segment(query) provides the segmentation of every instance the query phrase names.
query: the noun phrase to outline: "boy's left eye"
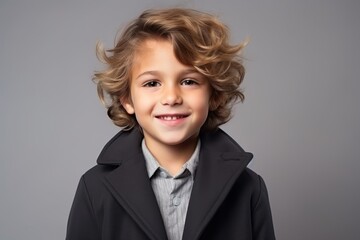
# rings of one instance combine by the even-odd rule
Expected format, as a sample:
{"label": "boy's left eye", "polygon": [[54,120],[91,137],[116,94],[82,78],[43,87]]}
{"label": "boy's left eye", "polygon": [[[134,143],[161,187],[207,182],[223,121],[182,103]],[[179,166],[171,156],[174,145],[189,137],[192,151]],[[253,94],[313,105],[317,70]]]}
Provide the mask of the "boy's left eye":
{"label": "boy's left eye", "polygon": [[194,80],[192,79],[191,79],[185,79],[181,81],[181,85],[193,85],[198,83]]}

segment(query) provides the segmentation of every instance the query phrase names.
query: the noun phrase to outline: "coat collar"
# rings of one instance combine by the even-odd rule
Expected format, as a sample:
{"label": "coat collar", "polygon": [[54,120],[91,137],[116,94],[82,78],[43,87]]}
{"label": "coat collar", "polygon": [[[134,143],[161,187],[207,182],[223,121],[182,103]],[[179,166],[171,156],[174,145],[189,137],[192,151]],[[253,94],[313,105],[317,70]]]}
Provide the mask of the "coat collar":
{"label": "coat collar", "polygon": [[201,135],[202,147],[200,151],[200,159],[193,187],[188,209],[183,236],[183,240],[198,239],[209,222],[228,194],[238,177],[244,170],[252,158],[252,154],[244,151],[233,139],[220,129],[216,130],[218,131]]}
{"label": "coat collar", "polygon": [[160,239],[167,239],[165,228],[157,202],[156,198],[152,190],[151,184],[146,170],[145,161],[141,148],[142,135],[138,129],[128,131],[121,131],[110,140],[105,146],[98,158],[97,163],[101,165],[113,165],[118,166],[105,177],[104,183],[115,198],[139,226],[147,235],[151,240]]}
{"label": "coat collar", "polygon": [[[138,128],[130,131],[121,131],[108,142],[100,154],[97,163],[103,165],[114,165],[119,166],[106,177],[105,183],[114,196],[134,220],[151,239],[167,239],[164,225],[150,181],[147,174],[144,157],[141,150],[141,142],[143,137]],[[248,164],[252,158],[252,154],[246,152],[231,138],[221,130],[219,129],[213,132],[201,134],[201,144],[200,157],[189,205],[184,230],[183,239],[198,239],[204,229],[223,201],[238,177]]]}

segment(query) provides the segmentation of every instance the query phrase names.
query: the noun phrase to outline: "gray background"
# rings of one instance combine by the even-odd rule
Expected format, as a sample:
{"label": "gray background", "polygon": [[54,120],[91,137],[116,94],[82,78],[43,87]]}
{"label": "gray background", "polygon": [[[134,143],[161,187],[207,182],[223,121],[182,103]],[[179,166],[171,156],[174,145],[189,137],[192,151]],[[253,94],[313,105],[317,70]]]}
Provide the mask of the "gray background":
{"label": "gray background", "polygon": [[111,48],[116,31],[143,10],[150,7],[182,6],[191,7],[217,14],[232,30],[232,42],[238,42],[250,36],[252,41],[245,50],[247,73],[244,85],[247,97],[245,103],[236,106],[234,119],[223,127],[247,150],[256,154],[250,166],[265,178],[269,191],[277,237],[281,240],[327,239],[358,239],[360,194],[359,190],[360,174],[359,150],[360,146],[360,80],[360,1],[353,0],[331,1],[312,0],[294,1],[214,1],[154,1],[136,0],[128,1],[24,1],[0,1],[0,115],[0,240],[25,239],[64,239],[67,219],[76,187],[81,174],[94,165],[98,154],[104,145],[118,130],[106,117],[105,110],[98,101],[94,85],[90,79],[94,70],[102,68],[95,56],[94,46],[97,40],[101,40]]}

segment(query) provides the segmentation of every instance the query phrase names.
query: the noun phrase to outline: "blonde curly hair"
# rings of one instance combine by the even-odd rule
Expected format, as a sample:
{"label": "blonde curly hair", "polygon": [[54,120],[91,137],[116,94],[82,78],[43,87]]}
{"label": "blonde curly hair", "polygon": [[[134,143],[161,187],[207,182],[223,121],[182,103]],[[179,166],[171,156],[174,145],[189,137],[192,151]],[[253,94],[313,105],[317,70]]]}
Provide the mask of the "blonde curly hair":
{"label": "blonde curly hair", "polygon": [[128,130],[138,125],[135,116],[128,114],[122,105],[120,99],[130,99],[130,88],[132,65],[136,49],[144,40],[152,38],[160,38],[168,40],[173,44],[175,56],[182,64],[194,67],[197,71],[206,76],[212,89],[210,98],[208,118],[202,127],[204,129],[214,129],[231,119],[231,109],[235,102],[244,100],[244,94],[239,87],[245,75],[245,71],[240,54],[247,42],[236,45],[229,45],[229,29],[214,16],[197,10],[178,8],[156,10],[146,10],[125,28],[113,49],[105,50],[101,44],[97,43],[97,58],[108,66],[104,70],[95,72],[93,79],[97,84],[97,90],[100,99],[108,109],[108,115],[116,125]]}

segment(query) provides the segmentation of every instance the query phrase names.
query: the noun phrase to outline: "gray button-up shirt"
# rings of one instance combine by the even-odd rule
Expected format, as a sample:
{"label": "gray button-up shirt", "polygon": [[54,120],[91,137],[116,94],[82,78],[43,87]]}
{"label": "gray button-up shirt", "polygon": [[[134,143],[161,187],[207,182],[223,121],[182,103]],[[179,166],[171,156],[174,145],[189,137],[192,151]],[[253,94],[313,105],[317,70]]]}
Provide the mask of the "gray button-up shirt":
{"label": "gray button-up shirt", "polygon": [[198,164],[200,148],[200,141],[198,141],[195,151],[190,158],[182,167],[179,173],[174,177],[169,174],[165,169],[161,167],[157,161],[147,148],[144,139],[142,142],[142,150],[145,157],[148,174],[151,181],[151,184],[157,200],[169,240],[181,240],[183,233],[187,210],[189,202],[197,165]]}

